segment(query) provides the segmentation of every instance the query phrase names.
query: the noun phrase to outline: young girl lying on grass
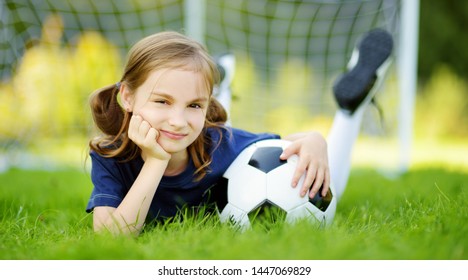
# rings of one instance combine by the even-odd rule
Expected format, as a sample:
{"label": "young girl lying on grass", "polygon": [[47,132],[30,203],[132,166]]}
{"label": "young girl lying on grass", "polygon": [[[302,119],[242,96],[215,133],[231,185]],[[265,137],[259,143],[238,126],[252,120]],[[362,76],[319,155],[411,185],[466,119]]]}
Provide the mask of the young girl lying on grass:
{"label": "young girl lying on grass", "polygon": [[[241,151],[251,144],[260,140],[280,138],[279,135],[267,133],[256,134],[226,126],[227,112],[212,95],[214,85],[220,81],[217,66],[203,46],[178,32],[162,32],[144,38],[133,46],[129,53],[127,62],[119,82],[98,90],[91,95],[90,103],[95,124],[102,131],[102,135],[90,141],[92,165],[91,177],[94,187],[87,208],[87,212],[93,212],[94,231],[106,230],[118,234],[138,234],[146,222],[175,216],[180,208],[198,206],[208,202],[208,190],[213,187]],[[325,138],[316,132],[306,132],[283,137],[292,142],[279,158],[286,159],[295,153],[300,157],[290,187],[300,187],[303,197],[310,188],[309,196],[313,197],[318,191],[325,197],[330,185],[329,155]],[[337,114],[329,140],[336,146],[335,156],[330,148],[330,156],[340,178],[333,178],[339,195],[344,189],[348,177],[350,151],[357,135],[362,117],[361,108],[346,113],[341,109]],[[301,186],[296,185],[303,174],[306,178]]]}

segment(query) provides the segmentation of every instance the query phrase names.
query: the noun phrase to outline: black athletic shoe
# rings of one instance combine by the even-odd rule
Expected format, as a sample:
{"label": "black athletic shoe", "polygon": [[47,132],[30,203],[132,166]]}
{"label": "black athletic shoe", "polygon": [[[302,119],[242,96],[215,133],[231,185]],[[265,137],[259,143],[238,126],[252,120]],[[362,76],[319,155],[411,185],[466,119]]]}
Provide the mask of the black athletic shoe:
{"label": "black athletic shoe", "polygon": [[393,40],[391,35],[386,31],[382,29],[374,29],[364,35],[362,39],[355,49],[348,65],[348,71],[336,79],[333,88],[333,92],[340,109],[352,115],[362,104],[366,104],[370,102],[374,96],[383,79],[385,73],[391,61],[390,57],[393,47]]}

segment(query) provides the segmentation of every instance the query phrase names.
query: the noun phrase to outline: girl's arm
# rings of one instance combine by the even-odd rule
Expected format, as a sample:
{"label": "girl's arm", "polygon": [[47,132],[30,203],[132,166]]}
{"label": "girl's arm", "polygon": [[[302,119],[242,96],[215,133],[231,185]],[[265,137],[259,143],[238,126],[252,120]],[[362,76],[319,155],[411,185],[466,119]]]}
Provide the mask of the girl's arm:
{"label": "girl's arm", "polygon": [[167,166],[170,156],[156,141],[158,137],[158,132],[139,116],[133,116],[130,122],[128,134],[129,138],[142,149],[142,155],[144,155],[145,162],[137,178],[121,203],[117,208],[111,207],[95,207],[93,214],[93,222],[95,231],[107,230],[116,234],[138,234],[142,228],[149,210],[150,205],[153,199],[154,195]]}
{"label": "girl's arm", "polygon": [[292,181],[292,186],[296,187],[301,176],[305,173],[305,177],[300,194],[304,196],[310,188],[309,197],[313,198],[322,186],[321,195],[324,196],[327,194],[330,183],[330,174],[329,170],[327,144],[325,139],[319,132],[308,132],[306,133],[298,133],[287,136],[283,138],[292,142],[284,151],[280,158],[284,160],[295,154],[299,155],[299,160]]}

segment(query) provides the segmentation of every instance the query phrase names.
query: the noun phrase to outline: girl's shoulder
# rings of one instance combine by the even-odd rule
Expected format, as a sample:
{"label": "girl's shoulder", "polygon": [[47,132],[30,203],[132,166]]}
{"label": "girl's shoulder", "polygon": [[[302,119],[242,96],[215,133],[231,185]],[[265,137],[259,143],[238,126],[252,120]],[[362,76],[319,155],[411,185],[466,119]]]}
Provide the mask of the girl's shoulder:
{"label": "girl's shoulder", "polygon": [[223,126],[218,128],[208,129],[207,133],[213,144],[223,149],[232,149],[236,151],[242,150],[249,145],[255,142],[268,139],[278,139],[281,137],[279,135],[271,133],[254,133],[244,130],[236,128]]}
{"label": "girl's shoulder", "polygon": [[231,127],[223,126],[218,127],[211,127],[206,130],[206,132],[210,138],[214,140],[225,139],[240,139],[244,138],[248,139],[267,138],[267,139],[274,138],[280,138],[279,134],[269,133],[255,133],[247,131],[242,129]]}
{"label": "girl's shoulder", "polygon": [[108,168],[114,168],[118,167],[118,169],[138,169],[142,167],[143,162],[140,156],[131,159],[127,159],[122,157],[117,157],[105,156],[91,149],[89,153],[91,160],[93,166],[99,165]]}

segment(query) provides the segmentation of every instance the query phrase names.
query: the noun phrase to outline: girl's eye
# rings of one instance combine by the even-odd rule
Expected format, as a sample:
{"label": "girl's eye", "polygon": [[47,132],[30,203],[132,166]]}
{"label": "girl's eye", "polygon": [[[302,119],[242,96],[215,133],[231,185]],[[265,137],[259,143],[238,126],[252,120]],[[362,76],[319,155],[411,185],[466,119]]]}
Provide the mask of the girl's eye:
{"label": "girl's eye", "polygon": [[199,104],[196,103],[192,104],[191,103],[190,108],[198,109],[201,109],[203,107]]}
{"label": "girl's eye", "polygon": [[169,103],[165,100],[155,100],[152,102],[156,103],[163,104],[167,104]]}

